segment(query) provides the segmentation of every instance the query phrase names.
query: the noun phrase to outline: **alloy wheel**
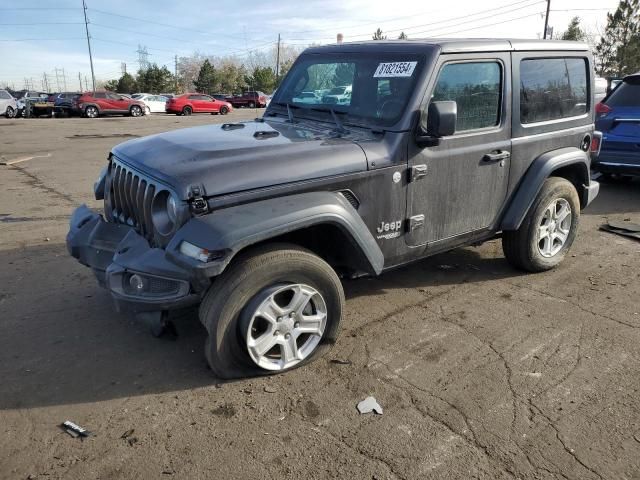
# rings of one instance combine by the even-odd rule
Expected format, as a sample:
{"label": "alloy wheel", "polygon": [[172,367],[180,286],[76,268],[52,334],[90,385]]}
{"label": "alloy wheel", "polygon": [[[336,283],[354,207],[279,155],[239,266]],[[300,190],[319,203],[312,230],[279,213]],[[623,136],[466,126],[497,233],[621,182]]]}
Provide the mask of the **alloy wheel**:
{"label": "alloy wheel", "polygon": [[327,305],[321,294],[313,287],[303,284],[288,284],[271,287],[255,297],[256,301],[251,303],[244,313],[243,330],[247,350],[254,363],[265,370],[278,371],[289,369],[302,361],[314,352],[320,343],[327,323]]}
{"label": "alloy wheel", "polygon": [[572,222],[572,212],[568,201],[563,198],[559,198],[552,201],[545,209],[538,230],[538,250],[543,257],[549,258],[555,256],[564,246],[568,238]]}

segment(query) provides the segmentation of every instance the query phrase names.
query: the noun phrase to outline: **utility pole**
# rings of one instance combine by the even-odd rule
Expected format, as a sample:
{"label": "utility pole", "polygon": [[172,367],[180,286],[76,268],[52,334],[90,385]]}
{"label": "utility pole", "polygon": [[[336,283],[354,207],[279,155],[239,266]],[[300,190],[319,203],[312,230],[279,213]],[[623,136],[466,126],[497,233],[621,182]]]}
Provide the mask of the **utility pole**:
{"label": "utility pole", "polygon": [[60,83],[59,70],[57,67],[53,70],[55,71],[56,81],[56,87],[58,92],[60,92]]}
{"label": "utility pole", "polygon": [[88,84],[88,80],[86,74],[84,78],[85,86],[85,91],[89,91]]}
{"label": "utility pole", "polygon": [[64,69],[63,67],[62,69],[62,74],[64,89],[65,93],[67,91],[66,76]]}
{"label": "utility pole", "polygon": [[175,89],[175,93],[178,94],[178,58],[177,53],[174,58],[174,73]]}
{"label": "utility pole", "polygon": [[81,74],[81,72],[78,72],[78,78],[80,87],[79,91],[82,92],[83,90]]}
{"label": "utility pole", "polygon": [[43,74],[43,90],[47,92],[49,92],[49,85],[47,76],[46,72],[44,73]]}
{"label": "utility pole", "polygon": [[543,39],[547,39],[548,22],[550,9],[550,4],[551,0],[547,0],[547,5],[545,17],[545,22],[544,26]]}
{"label": "utility pole", "polygon": [[[92,85],[95,92],[95,77],[93,64],[91,46],[90,41],[90,37],[88,29],[87,10],[87,8],[85,0],[82,0],[84,17],[85,23],[86,36],[87,40],[89,54],[92,79]],[[85,84],[86,87],[86,81]]]}
{"label": "utility pole", "polygon": [[279,76],[280,56],[280,50],[281,36],[282,35],[278,34],[277,51],[276,67],[275,71],[276,83],[278,80]]}
{"label": "utility pole", "polygon": [[127,69],[126,62],[121,62],[121,73],[123,77],[127,72]]}

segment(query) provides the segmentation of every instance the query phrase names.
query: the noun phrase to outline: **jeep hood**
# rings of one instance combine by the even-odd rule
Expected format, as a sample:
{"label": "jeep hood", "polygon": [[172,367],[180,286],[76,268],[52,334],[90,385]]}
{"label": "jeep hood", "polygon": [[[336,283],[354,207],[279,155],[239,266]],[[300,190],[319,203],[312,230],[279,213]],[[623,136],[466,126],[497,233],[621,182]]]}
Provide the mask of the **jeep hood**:
{"label": "jeep hood", "polygon": [[112,151],[113,155],[133,168],[170,186],[183,199],[187,199],[191,185],[200,186],[207,197],[293,182],[367,170],[366,156],[354,138],[346,137],[337,138],[328,127],[324,129],[306,125],[285,123],[281,121],[266,120],[231,124],[218,124],[182,129],[128,141],[115,147]]}

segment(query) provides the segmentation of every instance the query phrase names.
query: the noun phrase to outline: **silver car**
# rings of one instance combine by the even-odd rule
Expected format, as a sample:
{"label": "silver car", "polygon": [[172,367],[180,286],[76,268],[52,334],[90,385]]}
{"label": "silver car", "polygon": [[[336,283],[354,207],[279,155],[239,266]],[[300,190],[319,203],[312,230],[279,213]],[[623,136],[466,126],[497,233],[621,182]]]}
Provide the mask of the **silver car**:
{"label": "silver car", "polygon": [[0,115],[4,115],[8,118],[12,118],[16,115],[17,109],[17,105],[16,100],[8,91],[4,90],[0,90]]}

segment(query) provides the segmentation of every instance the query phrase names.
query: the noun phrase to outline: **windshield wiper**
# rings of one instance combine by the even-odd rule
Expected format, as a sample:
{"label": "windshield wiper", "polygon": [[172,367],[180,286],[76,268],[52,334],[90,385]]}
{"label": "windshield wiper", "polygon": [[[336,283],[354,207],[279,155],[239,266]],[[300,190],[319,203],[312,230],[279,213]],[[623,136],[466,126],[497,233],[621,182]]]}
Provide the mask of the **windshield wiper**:
{"label": "windshield wiper", "polygon": [[346,112],[342,112],[340,111],[336,112],[333,108],[329,107],[330,108],[317,108],[317,107],[310,110],[325,112],[330,112],[337,127],[336,132],[341,133],[348,133],[348,130],[345,129],[343,123],[339,118],[337,113],[343,114],[341,115],[346,115]]}
{"label": "windshield wiper", "polygon": [[292,111],[293,108],[301,108],[288,102],[272,102],[277,105],[282,106],[286,106],[287,110],[287,114],[289,123],[294,123],[294,119]]}

